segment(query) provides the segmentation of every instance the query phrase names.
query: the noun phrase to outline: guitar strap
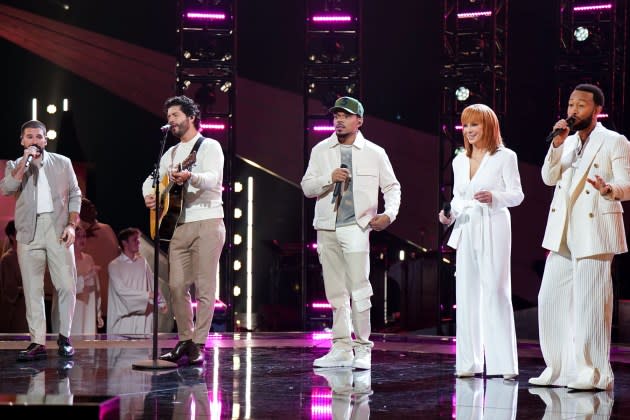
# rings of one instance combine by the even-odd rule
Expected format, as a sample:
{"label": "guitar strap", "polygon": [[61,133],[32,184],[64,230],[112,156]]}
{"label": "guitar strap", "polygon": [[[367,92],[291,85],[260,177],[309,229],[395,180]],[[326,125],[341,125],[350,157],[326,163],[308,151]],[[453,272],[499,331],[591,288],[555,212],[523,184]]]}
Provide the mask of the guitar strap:
{"label": "guitar strap", "polygon": [[[192,149],[189,155],[190,156],[196,154],[199,149],[201,145],[205,139],[202,135],[197,140]],[[187,183],[183,186],[182,190],[183,196],[185,200],[188,184],[189,183]],[[172,154],[172,162],[174,159],[175,153],[177,148],[179,144],[173,149]]]}

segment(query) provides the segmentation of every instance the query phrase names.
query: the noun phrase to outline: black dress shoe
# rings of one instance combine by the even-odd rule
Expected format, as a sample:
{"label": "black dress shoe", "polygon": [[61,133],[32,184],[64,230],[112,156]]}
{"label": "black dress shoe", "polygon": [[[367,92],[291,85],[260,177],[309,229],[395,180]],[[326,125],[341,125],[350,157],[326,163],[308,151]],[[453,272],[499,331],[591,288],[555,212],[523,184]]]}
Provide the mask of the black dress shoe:
{"label": "black dress shoe", "polygon": [[58,352],[59,356],[67,358],[72,358],[75,352],[75,351],[70,342],[68,337],[66,337],[60,334],[58,339],[57,341],[58,347],[59,345]]}
{"label": "black dress shoe", "polygon": [[19,352],[17,357],[17,361],[30,361],[46,359],[47,355],[45,346],[40,344],[35,343],[31,343],[26,349]]}
{"label": "black dress shoe", "polygon": [[193,345],[189,346],[188,353],[188,365],[200,365],[204,363],[205,357],[205,347],[203,344],[199,344],[193,343]]}
{"label": "black dress shoe", "polygon": [[184,356],[188,357],[188,347],[194,345],[190,339],[185,341],[179,341],[174,348],[170,351],[158,357],[160,360],[169,361],[169,362],[178,363]]}

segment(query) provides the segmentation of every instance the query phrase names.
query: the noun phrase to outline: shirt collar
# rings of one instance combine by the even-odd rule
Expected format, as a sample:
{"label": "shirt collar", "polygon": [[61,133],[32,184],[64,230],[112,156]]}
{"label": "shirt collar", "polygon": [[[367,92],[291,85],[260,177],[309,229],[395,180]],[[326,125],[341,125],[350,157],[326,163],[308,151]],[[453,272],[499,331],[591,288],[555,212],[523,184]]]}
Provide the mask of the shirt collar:
{"label": "shirt collar", "polygon": [[[355,140],[352,145],[359,149],[361,149],[364,147],[366,140],[363,136],[360,130],[357,133]],[[336,133],[333,133],[328,139],[330,149],[341,145],[338,140]]]}

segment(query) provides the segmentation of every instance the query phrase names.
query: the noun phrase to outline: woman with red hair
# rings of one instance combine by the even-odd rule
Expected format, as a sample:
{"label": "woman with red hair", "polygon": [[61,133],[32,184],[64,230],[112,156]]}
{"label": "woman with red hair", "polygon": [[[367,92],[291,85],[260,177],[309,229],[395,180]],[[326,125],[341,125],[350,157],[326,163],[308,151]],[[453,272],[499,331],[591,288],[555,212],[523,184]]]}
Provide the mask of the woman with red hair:
{"label": "woman with red hair", "polygon": [[457,155],[453,160],[454,183],[450,215],[440,211],[439,221],[447,226],[455,222],[448,245],[456,250],[456,377],[467,377],[483,374],[485,357],[486,376],[503,376],[506,380],[518,376],[518,364],[514,318],[511,297],[511,220],[508,208],[519,205],[524,197],[521,186],[516,153],[503,145],[497,116],[491,108],[482,104],[475,104],[464,108],[461,118],[465,152]]}

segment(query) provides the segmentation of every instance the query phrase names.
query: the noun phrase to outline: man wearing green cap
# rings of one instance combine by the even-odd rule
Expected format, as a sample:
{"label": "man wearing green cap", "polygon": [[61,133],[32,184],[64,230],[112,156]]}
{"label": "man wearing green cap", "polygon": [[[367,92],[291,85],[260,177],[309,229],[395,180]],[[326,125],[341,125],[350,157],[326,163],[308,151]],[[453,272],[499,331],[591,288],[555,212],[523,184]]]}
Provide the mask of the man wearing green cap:
{"label": "man wearing green cap", "polygon": [[[364,138],[359,129],[363,123],[364,108],[358,100],[350,97],[340,97],[330,110],[334,116],[335,133],[314,146],[301,186],[306,197],[316,198],[315,213],[313,225],[317,231],[317,248],[323,274],[326,296],[333,310],[332,347],[328,354],[315,360],[313,366],[318,367],[353,367],[359,369],[371,369],[370,314],[372,289],[369,279],[370,264],[369,257],[370,246],[369,237],[370,230],[382,231],[395,220],[400,206],[401,189],[388,157],[383,148]],[[383,194],[385,210],[378,215],[378,195],[379,187]]]}

